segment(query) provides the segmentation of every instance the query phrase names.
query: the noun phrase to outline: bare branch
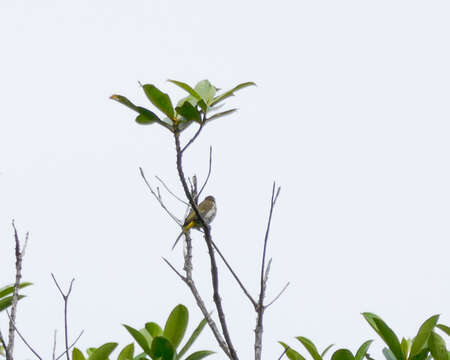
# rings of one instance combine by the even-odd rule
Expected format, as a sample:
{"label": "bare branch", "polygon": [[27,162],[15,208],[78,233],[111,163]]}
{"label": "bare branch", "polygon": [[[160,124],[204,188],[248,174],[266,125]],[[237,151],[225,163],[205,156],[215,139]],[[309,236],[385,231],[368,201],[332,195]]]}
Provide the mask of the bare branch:
{"label": "bare branch", "polygon": [[200,196],[207,184],[209,180],[211,174],[212,166],[212,148],[210,145],[209,158],[209,162],[208,173],[204,183],[201,188],[196,197],[197,202]]}
{"label": "bare branch", "polygon": [[282,289],[275,298],[266,305],[265,304],[265,308],[267,308],[272,305],[275,301],[277,301],[284,292],[288,287],[290,285],[289,281]]}
{"label": "bare branch", "polygon": [[57,357],[56,358],[55,360],[58,360],[66,354],[68,354],[68,351],[76,344],[83,334],[84,332],[84,330],[83,329],[80,333],[70,346],[61,354]]}
{"label": "bare branch", "polygon": [[[182,156],[183,152],[180,147],[179,130],[175,128],[173,133],[175,142],[177,159],[177,168],[179,176],[181,182],[186,196],[204,231],[204,237],[207,245],[211,266],[211,274],[213,290],[213,298],[217,311],[222,330],[223,335],[228,346],[229,353],[229,357],[234,360],[238,360],[238,357],[231,340],[228,329],[225,316],[219,291],[218,271],[212,243],[212,239],[209,225],[204,220],[189,190],[183,170],[182,165]],[[189,146],[196,136],[188,143]]]}
{"label": "bare branch", "polygon": [[281,360],[288,350],[288,348],[285,348],[284,350],[278,359],[279,360]]}
{"label": "bare branch", "polygon": [[5,351],[5,353],[6,359],[10,359],[10,356],[7,350],[7,346],[0,329],[0,343]]}
{"label": "bare branch", "polygon": [[64,330],[65,338],[66,360],[70,360],[70,357],[68,351],[69,351],[68,336],[68,317],[67,312],[68,304],[68,300],[72,290],[73,283],[76,279],[72,279],[68,290],[67,293],[64,293],[61,288],[56,279],[53,273],[51,273],[51,275],[64,301]]}
{"label": "bare branch", "polygon": [[262,354],[262,344],[263,326],[263,322],[264,312],[266,308],[264,305],[264,300],[268,278],[271,263],[270,259],[266,269],[265,263],[266,259],[267,246],[272,218],[274,207],[278,198],[280,191],[280,186],[276,190],[276,185],[274,181],[272,189],[271,201],[269,215],[264,240],[260,274],[260,289],[258,302],[257,309],[257,316],[255,332],[255,342],[254,346],[255,352],[255,360],[261,360]]}
{"label": "bare branch", "polygon": [[163,202],[161,196],[155,193],[155,192],[147,180],[144,173],[142,168],[140,167],[139,166],[140,173],[145,183],[149,189],[152,194],[160,204],[161,206],[176,223],[180,226],[182,226],[182,222],[171,213],[167,208]]}
{"label": "bare branch", "polygon": [[197,304],[205,318],[215,337],[219,345],[228,357],[230,357],[228,347],[221,335],[214,320],[212,319],[200,294],[197,289],[194,281],[192,275],[192,241],[188,232],[186,235],[186,251],[184,255],[184,269],[186,276],[181,275],[170,263],[164,257],[163,259],[169,266],[188,287],[196,300]]}
{"label": "bare branch", "polygon": [[[39,355],[33,348],[25,339],[19,331],[16,326],[14,322],[13,320],[12,322],[12,318],[8,311],[6,310],[7,315],[9,318],[10,324],[12,324],[13,328],[18,335],[19,337],[32,353],[40,360],[42,360],[42,356],[41,358]],[[12,356],[11,352],[10,355]]]}
{"label": "bare branch", "polygon": [[14,340],[14,332],[16,317],[17,309],[17,305],[19,298],[19,287],[22,275],[22,262],[25,251],[26,246],[28,241],[29,233],[27,232],[25,237],[25,241],[21,250],[20,246],[20,242],[16,226],[13,219],[12,224],[14,234],[15,248],[15,260],[16,258],[15,266],[16,270],[14,287],[13,291],[13,295],[11,307],[11,314],[9,324],[8,344],[5,350],[7,356],[7,360],[13,360]]}
{"label": "bare branch", "polygon": [[52,357],[53,360],[56,360],[56,350],[57,334],[57,330],[54,330],[53,344]]}
{"label": "bare branch", "polygon": [[163,180],[157,176],[154,177],[164,186],[164,187],[172,196],[182,203],[188,206],[189,206],[189,204],[178,196],[173,192],[171,190]]}
{"label": "bare branch", "polygon": [[[180,151],[180,155],[182,155],[187,148],[193,143],[200,134],[206,121],[206,113],[204,113],[202,117],[202,120],[200,125],[197,131],[194,135]],[[173,131],[175,132],[173,133],[178,132],[178,129],[177,129]]]}
{"label": "bare branch", "polygon": [[253,298],[249,292],[245,287],[237,275],[231,267],[217,246],[213,241],[212,243],[214,247],[214,248],[221,258],[224,263],[231,273],[241,288],[244,293],[256,309],[257,307],[257,302]]}

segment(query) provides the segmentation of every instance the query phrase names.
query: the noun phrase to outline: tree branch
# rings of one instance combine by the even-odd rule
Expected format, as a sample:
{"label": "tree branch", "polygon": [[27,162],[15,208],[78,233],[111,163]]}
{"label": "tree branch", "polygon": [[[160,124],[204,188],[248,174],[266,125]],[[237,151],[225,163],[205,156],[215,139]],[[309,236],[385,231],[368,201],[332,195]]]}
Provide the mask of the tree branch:
{"label": "tree branch", "polygon": [[187,206],[189,206],[189,204],[178,196],[173,192],[171,190],[165,183],[162,179],[157,176],[154,177],[164,186],[164,187],[173,197],[179,201]]}
{"label": "tree branch", "polygon": [[290,284],[290,282],[287,282],[286,284],[274,299],[267,304],[266,303],[265,308],[268,308],[270,306],[280,298],[280,297],[288,287]]}
{"label": "tree branch", "polygon": [[219,345],[228,357],[230,357],[230,355],[227,344],[220,333],[215,322],[208,311],[205,304],[198,291],[192,276],[192,242],[189,233],[186,233],[186,251],[184,255],[184,270],[187,276],[183,276],[169,261],[164,258],[163,259],[168,265],[188,287],[196,300],[197,304],[206,320],[214,335]]}
{"label": "tree branch", "polygon": [[64,330],[65,338],[66,360],[70,360],[70,357],[68,351],[69,351],[68,336],[68,319],[67,315],[68,301],[70,294],[72,290],[73,283],[75,279],[71,280],[69,288],[66,294],[63,292],[55,277],[53,273],[51,273],[51,275],[64,301]]}
{"label": "tree branch", "polygon": [[55,360],[58,360],[66,354],[68,354],[68,351],[76,344],[83,334],[84,332],[84,330],[83,329],[80,333],[70,346],[61,354],[57,357],[56,358]]}
{"label": "tree branch", "polygon": [[182,225],[182,222],[171,213],[167,208],[163,202],[160,194],[156,194],[156,193],[151,186],[147,180],[144,173],[142,168],[140,167],[139,166],[140,173],[145,183],[149,189],[152,194],[160,204],[161,206],[176,223],[180,226]]}
{"label": "tree branch", "polygon": [[210,145],[209,158],[209,164],[207,176],[204,183],[196,196],[196,200],[197,202],[200,196],[207,184],[209,180],[211,174],[212,166],[212,148]]}
{"label": "tree branch", "polygon": [[12,224],[14,233],[15,247],[15,255],[16,263],[15,261],[16,273],[13,294],[11,309],[11,314],[9,324],[9,331],[8,344],[5,350],[7,356],[7,360],[13,360],[14,338],[15,321],[16,321],[17,304],[19,299],[19,287],[22,275],[22,262],[26,247],[28,241],[29,233],[26,233],[25,240],[23,247],[20,250],[20,242],[17,230],[13,219]]}
{"label": "tree branch", "polygon": [[278,187],[276,191],[276,185],[274,181],[273,185],[270,208],[266,231],[264,241],[262,259],[261,263],[260,278],[260,290],[258,302],[257,307],[257,317],[255,331],[255,342],[254,346],[255,352],[255,360],[261,360],[262,354],[262,346],[263,324],[263,320],[264,312],[266,308],[264,305],[264,300],[269,271],[270,269],[271,259],[266,269],[265,263],[267,247],[268,240],[274,207],[278,198],[280,191],[280,187]]}
{"label": "tree branch", "polygon": [[[219,286],[217,265],[212,244],[212,239],[209,226],[206,223],[201,215],[192,195],[189,190],[184,174],[182,166],[182,156],[183,152],[180,146],[179,131],[176,127],[173,132],[174,136],[176,149],[176,159],[178,174],[186,196],[200,223],[204,231],[204,236],[208,249],[211,266],[211,272],[213,291],[213,299],[217,309],[223,335],[228,346],[229,352],[229,357],[234,360],[237,360],[238,358],[230,337],[222,304],[219,292]],[[184,150],[191,144],[200,131],[198,132],[185,147]]]}
{"label": "tree branch", "polygon": [[[17,328],[10,315],[8,311],[6,309],[7,317],[8,315],[10,322],[10,326],[12,323],[13,328],[18,335],[19,337],[33,354],[40,360],[42,360],[42,358],[33,348],[26,340],[22,335]],[[12,356],[11,352],[10,355]],[[12,360],[12,358],[10,359]]]}

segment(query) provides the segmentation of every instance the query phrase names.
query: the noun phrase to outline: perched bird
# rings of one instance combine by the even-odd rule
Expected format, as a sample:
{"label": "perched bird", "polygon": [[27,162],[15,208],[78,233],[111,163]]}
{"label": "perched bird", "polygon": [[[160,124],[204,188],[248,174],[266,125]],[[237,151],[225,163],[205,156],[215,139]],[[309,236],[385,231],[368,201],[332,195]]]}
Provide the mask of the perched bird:
{"label": "perched bird", "polygon": [[[208,196],[198,205],[198,209],[202,217],[206,224],[210,224],[216,215],[216,211],[217,211],[215,199],[213,196]],[[185,234],[192,228],[201,228],[201,223],[194,210],[192,209],[186,218],[183,226],[183,230],[177,238],[172,248],[172,251],[176,245],[181,237]]]}

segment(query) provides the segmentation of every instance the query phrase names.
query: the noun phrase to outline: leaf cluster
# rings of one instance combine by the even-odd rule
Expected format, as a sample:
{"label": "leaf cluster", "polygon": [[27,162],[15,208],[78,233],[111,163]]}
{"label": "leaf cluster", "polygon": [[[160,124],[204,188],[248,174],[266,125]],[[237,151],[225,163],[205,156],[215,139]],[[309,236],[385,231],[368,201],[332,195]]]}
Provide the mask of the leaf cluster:
{"label": "leaf cluster", "polygon": [[[12,305],[13,300],[14,284],[10,284],[12,285],[7,285],[1,288],[0,289],[0,312],[4,310],[5,310]],[[19,289],[25,288],[26,287],[32,285],[32,283],[28,282],[24,282],[19,284]],[[19,295],[18,298],[19,300],[25,297],[25,295]]]}
{"label": "leaf cluster", "polygon": [[[163,329],[155,322],[147,322],[143,328],[139,330],[127,325],[123,325],[141,349],[141,351],[135,356],[135,344],[131,343],[125,346],[118,355],[117,360],[139,360],[150,359],[155,360],[159,359],[164,360],[200,360],[214,353],[213,351],[204,350],[194,352],[185,357],[186,354],[198,337],[206,324],[206,318],[200,322],[182,347],[178,350],[185,335],[188,324],[189,315],[188,310],[185,306],[180,304],[175,307],[170,314]],[[108,360],[111,354],[119,344],[111,342],[103,345],[97,348],[91,348],[87,349],[87,358],[78,348],[74,348],[72,354],[72,360]]]}
{"label": "leaf cluster", "polygon": [[252,82],[246,82],[239,84],[231,89],[220,94],[216,93],[220,90],[214,86],[207,80],[202,80],[192,87],[186,83],[176,80],[167,80],[171,83],[186,91],[189,95],[179,100],[175,106],[169,95],[163,92],[152,84],[145,84],[141,86],[146,96],[152,104],[161,114],[161,116],[149,109],[136,105],[124,96],[115,94],[110,97],[112,99],[124,105],[138,113],[136,118],[136,122],[141,125],[158,124],[172,132],[177,131],[183,131],[193,123],[198,123],[201,127],[212,120],[229,115],[238,109],[230,109],[223,111],[218,111],[221,107],[221,102],[234,95],[235,92],[249,86],[256,85]]}
{"label": "leaf cluster", "polygon": [[[383,354],[387,360],[427,360],[431,359],[440,360],[450,360],[450,352],[447,350],[445,341],[434,329],[438,329],[450,336],[450,327],[442,324],[438,324],[439,315],[435,315],[426,320],[420,327],[415,337],[411,340],[403,337],[401,341],[392,329],[376,314],[366,312],[362,314],[368,323],[387,346],[383,350]],[[363,360],[366,356],[369,360],[368,350],[373,340],[368,340],[362,344],[354,354],[348,349],[343,348],[335,351],[331,356],[331,360]],[[305,348],[313,360],[324,360],[324,356],[333,345],[329,346],[319,353],[314,343],[306,337],[298,336],[296,338]],[[286,356],[291,360],[307,360],[304,356],[282,341],[278,342],[284,347]]]}

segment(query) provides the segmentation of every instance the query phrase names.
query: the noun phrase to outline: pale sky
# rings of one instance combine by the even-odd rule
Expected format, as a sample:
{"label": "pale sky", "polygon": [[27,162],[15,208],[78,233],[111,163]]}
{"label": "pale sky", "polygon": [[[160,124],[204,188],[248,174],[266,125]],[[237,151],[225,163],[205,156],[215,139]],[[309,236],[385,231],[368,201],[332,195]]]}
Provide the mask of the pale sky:
{"label": "pale sky", "polygon": [[[259,86],[242,90],[226,104],[241,109],[238,113],[211,123],[186,155],[185,172],[204,177],[207,171],[209,145],[213,145],[213,174],[205,194],[215,195],[219,209],[212,228],[214,239],[253,293],[257,294],[259,262],[273,179],[283,188],[273,221],[269,252],[273,260],[267,298],[273,298],[288,280],[292,283],[287,292],[266,312],[264,359],[276,359],[282,351],[279,339],[306,353],[293,336],[309,336],[321,349],[331,343],[354,350],[364,341],[376,336],[359,313],[374,311],[403,336],[414,336],[420,323],[433,314],[442,313],[441,322],[450,324],[449,246],[450,186],[450,105],[449,1],[424,1],[224,1],[24,1],[17,0],[0,2],[0,99],[0,286],[13,281],[13,243],[11,221],[14,217],[21,232],[30,231],[30,239],[24,263],[24,280],[33,282],[19,308],[18,327],[45,358],[51,355],[53,329],[58,328],[58,353],[63,347],[62,301],[49,275],[52,271],[64,287],[76,278],[69,306],[70,336],[75,337],[82,328],[86,331],[77,346],[83,349],[116,340],[122,347],[132,341],[121,323],[140,328],[148,321],[163,323],[171,309],[180,302],[190,307],[193,327],[202,317],[187,289],[160,258],[165,257],[182,267],[182,247],[169,251],[179,230],[149,194],[137,170],[141,165],[155,186],[154,174],[163,178],[179,194],[183,194],[175,170],[175,154],[170,133],[157,126],[137,126],[133,112],[108,98],[117,92],[142,105],[151,107],[137,83],[153,83],[177,99],[185,94],[166,80],[170,78],[192,83],[207,78],[218,88],[227,89],[243,81],[255,81]],[[231,277],[220,263],[222,296],[234,343],[242,360],[253,356],[254,312]],[[194,236],[195,275],[205,298],[213,310],[206,249],[199,233]],[[215,360],[225,358],[207,328],[195,348],[216,350]],[[32,359],[32,355],[18,340],[17,359]],[[166,195],[170,207],[181,218],[185,210]],[[380,359],[381,339],[369,353]],[[5,332],[6,318],[2,314],[0,325]]]}

